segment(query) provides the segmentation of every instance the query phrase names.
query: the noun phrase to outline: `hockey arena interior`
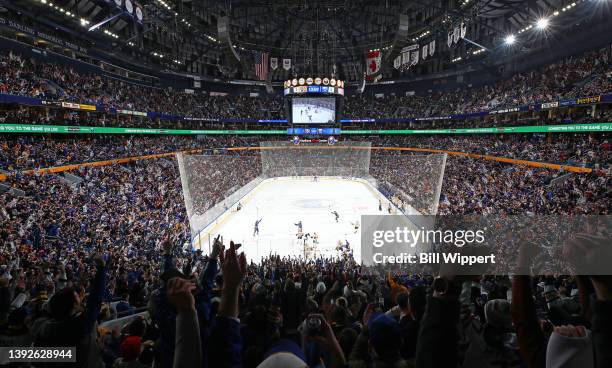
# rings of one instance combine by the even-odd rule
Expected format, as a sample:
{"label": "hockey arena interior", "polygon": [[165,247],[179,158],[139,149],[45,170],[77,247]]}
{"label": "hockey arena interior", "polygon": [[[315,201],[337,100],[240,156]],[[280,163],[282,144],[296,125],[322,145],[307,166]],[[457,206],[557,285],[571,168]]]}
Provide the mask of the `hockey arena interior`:
{"label": "hockey arena interior", "polygon": [[0,365],[10,367],[173,368],[326,368],[496,368],[612,368],[612,152],[612,0],[284,0],[0,0]]}

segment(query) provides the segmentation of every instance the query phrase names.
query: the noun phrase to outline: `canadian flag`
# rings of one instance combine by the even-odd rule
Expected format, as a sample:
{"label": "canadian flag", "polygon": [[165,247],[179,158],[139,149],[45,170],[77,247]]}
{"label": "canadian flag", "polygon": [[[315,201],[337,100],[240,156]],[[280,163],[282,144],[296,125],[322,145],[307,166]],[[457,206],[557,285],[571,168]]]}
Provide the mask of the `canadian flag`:
{"label": "canadian flag", "polygon": [[366,60],[366,75],[369,76],[373,76],[379,73],[381,64],[381,56],[382,54],[380,50],[375,50],[377,51],[372,51],[368,52]]}

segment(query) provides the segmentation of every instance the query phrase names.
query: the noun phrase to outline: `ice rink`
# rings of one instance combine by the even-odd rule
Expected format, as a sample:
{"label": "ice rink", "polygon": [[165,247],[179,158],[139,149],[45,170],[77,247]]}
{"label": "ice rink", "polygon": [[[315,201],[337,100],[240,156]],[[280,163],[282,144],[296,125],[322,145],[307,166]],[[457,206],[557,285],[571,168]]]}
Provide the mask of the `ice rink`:
{"label": "ice rink", "polygon": [[293,123],[326,123],[335,121],[335,111],[333,110],[322,107],[314,107],[313,105],[309,105],[295,104],[292,111]]}
{"label": "ice rink", "polygon": [[[298,228],[295,224],[301,221],[303,225],[303,233],[318,234],[319,240],[313,255],[338,256],[336,249],[338,242],[348,242],[353,250],[355,259],[360,261],[360,230],[355,230],[354,224],[360,221],[360,215],[388,214],[388,201],[383,196],[365,181],[325,177],[313,182],[312,178],[277,178],[264,180],[241,200],[242,209],[236,212],[236,204],[200,234],[200,238],[203,250],[207,254],[209,246],[208,242],[218,234],[222,234],[225,244],[231,240],[241,243],[248,260],[256,262],[270,253],[282,256],[304,256],[304,243],[296,238]],[[254,223],[260,218],[259,235],[254,235]],[[331,211],[338,211],[339,219],[337,223]],[[383,202],[383,212],[379,211],[379,201]],[[313,246],[312,238],[307,242],[307,246]],[[307,256],[311,258],[313,254],[309,252]],[[397,213],[393,206],[392,211]]]}

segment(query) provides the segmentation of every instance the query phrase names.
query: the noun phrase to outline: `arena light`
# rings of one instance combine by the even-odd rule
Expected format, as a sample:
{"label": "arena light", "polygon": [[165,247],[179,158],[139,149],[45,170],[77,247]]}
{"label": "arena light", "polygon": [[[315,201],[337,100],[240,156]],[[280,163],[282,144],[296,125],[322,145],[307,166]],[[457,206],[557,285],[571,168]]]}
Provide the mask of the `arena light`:
{"label": "arena light", "polygon": [[171,6],[163,0],[157,0],[161,5],[162,6],[166,9],[169,10],[171,9]]}
{"label": "arena light", "polygon": [[110,37],[112,37],[116,39],[120,38],[119,37],[118,35],[112,32],[105,29],[103,32],[105,34]]}
{"label": "arena light", "polygon": [[561,9],[563,12],[569,10],[577,5],[576,2],[572,2],[574,3],[569,4]]}
{"label": "arena light", "polygon": [[537,20],[536,24],[536,28],[540,30],[544,30],[549,26],[549,22],[548,18],[541,18]]}
{"label": "arena light", "polygon": [[514,34],[510,34],[505,37],[504,42],[507,45],[513,45],[516,41],[516,36]]}

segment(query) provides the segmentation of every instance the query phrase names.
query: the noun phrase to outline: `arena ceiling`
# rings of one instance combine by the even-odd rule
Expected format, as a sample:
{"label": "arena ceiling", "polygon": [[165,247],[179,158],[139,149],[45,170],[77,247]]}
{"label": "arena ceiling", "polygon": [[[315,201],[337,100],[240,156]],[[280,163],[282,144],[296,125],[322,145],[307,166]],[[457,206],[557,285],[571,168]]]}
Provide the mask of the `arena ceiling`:
{"label": "arena ceiling", "polygon": [[[389,65],[392,57],[396,56],[401,48],[410,44],[438,40],[436,54],[410,73],[443,71],[459,55],[476,58],[472,51],[479,48],[491,48],[509,32],[516,32],[540,17],[549,15],[570,3],[564,0],[298,0],[274,1],[270,0],[140,0],[146,9],[144,26],[138,27],[130,20],[120,16],[114,18],[102,27],[118,36],[111,42],[103,45],[115,53],[148,60],[170,69],[207,75],[224,75],[229,78],[253,78],[253,68],[248,59],[256,52],[268,52],[271,57],[290,58],[294,66],[293,73],[314,73],[329,74],[333,72],[348,80],[359,80],[363,75],[365,55],[371,49],[381,49],[387,62],[385,77],[402,76]],[[29,0],[17,2],[1,0],[9,9],[25,11],[37,20],[61,25],[90,40],[105,40],[104,36],[83,32],[82,18],[93,24],[109,19],[118,12],[104,0]],[[222,17],[229,17],[229,37],[242,61],[238,66],[232,64],[223,48],[225,40],[220,39],[217,24]],[[449,29],[461,22],[467,23],[467,42],[456,48],[446,47],[446,39]],[[50,2],[77,15],[71,23],[63,14],[51,11],[46,3]],[[290,74],[281,68],[272,73],[272,79],[281,80]],[[399,32],[401,15],[407,20],[407,32]],[[156,54],[167,57],[156,58]]]}

